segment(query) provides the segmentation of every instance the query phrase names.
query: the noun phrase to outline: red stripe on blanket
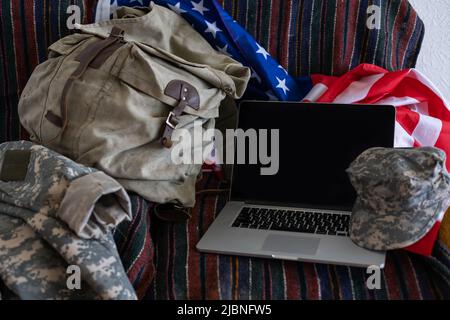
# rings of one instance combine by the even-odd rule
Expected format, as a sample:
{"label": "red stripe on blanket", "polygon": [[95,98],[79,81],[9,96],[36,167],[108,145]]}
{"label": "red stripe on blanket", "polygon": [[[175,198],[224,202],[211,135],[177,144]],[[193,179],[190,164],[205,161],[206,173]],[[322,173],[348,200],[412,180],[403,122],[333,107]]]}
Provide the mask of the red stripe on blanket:
{"label": "red stripe on blanket", "polygon": [[289,39],[291,32],[291,24],[290,24],[292,12],[292,1],[286,1],[284,7],[283,17],[281,17],[282,21],[282,32],[278,35],[281,39],[281,48],[280,63],[284,68],[288,69],[289,43]]}
{"label": "red stripe on blanket", "polygon": [[354,4],[350,4],[349,6],[347,20],[348,21],[346,34],[347,36],[347,40],[345,44],[345,54],[343,58],[343,66],[348,69],[351,63],[352,56],[354,48],[355,43],[356,29],[358,17],[359,5]]}
{"label": "red stripe on blanket", "polygon": [[400,32],[403,22],[403,13],[406,12],[407,6],[406,0],[402,0],[402,1],[399,7],[398,12],[395,13],[396,15],[395,21],[393,27],[393,37],[391,60],[391,64],[394,69],[394,70],[399,68],[398,67],[396,59],[400,53],[403,57],[403,53],[398,52],[399,48],[399,37],[401,32]]}
{"label": "red stripe on blanket", "polygon": [[[397,67],[401,68],[404,64],[407,49],[411,38],[414,33],[416,27],[416,23],[409,23],[402,38],[400,42],[399,48],[397,52],[398,58],[399,56],[399,61],[400,65]],[[416,21],[418,17],[416,12],[413,10],[410,11],[410,16],[409,20]]]}
{"label": "red stripe on blanket", "polygon": [[84,7],[84,11],[85,13],[83,21],[84,24],[89,24],[94,22],[95,18],[94,19],[94,14],[95,10],[93,10],[97,4],[98,0],[85,0],[83,1]]}
{"label": "red stripe on blanket", "polygon": [[26,78],[27,71],[25,67],[25,59],[29,58],[25,56],[23,42],[24,42],[23,35],[23,27],[21,19],[20,1],[11,1],[11,7],[13,23],[13,30],[14,48],[16,63],[16,70],[18,91],[21,92],[25,86],[27,81],[27,76]]}
{"label": "red stripe on blanket", "polygon": [[301,289],[299,285],[299,278],[297,268],[297,262],[288,261],[284,261],[284,269],[286,281],[286,299],[291,300],[297,300],[301,298],[300,293]]}
{"label": "red stripe on blanket", "polygon": [[388,300],[398,300],[402,298],[402,296],[400,290],[400,283],[399,281],[397,272],[394,261],[393,262],[390,254],[388,254],[386,258],[386,267],[385,265],[384,271],[388,296]]}
{"label": "red stripe on blanket", "polygon": [[37,49],[37,41],[35,32],[36,32],[34,25],[35,18],[34,11],[34,5],[25,5],[25,20],[27,26],[34,26],[32,27],[27,27],[27,44],[28,48],[27,57],[31,69],[30,71],[31,73],[38,64],[38,57],[39,55]]}
{"label": "red stripe on blanket", "polygon": [[306,296],[308,300],[316,300],[320,299],[319,284],[318,285],[319,278],[317,273],[315,270],[314,264],[309,263],[305,263],[304,266],[304,271],[306,280],[307,294]]}
{"label": "red stripe on blanket", "polygon": [[347,71],[342,67],[342,63],[341,63],[344,59],[344,34],[345,12],[345,2],[338,1],[337,5],[336,16],[336,27],[334,37],[334,49],[333,55],[335,63],[331,65],[336,66],[336,70],[332,70],[332,74],[336,74],[340,75]]}
{"label": "red stripe on blanket", "polygon": [[403,266],[407,266],[407,272],[404,272],[404,277],[407,284],[408,294],[408,299],[413,300],[422,300],[421,290],[420,289],[414,268],[409,255],[405,254],[401,257],[402,264]]}
{"label": "red stripe on blanket", "polygon": [[145,249],[139,259],[135,263],[130,271],[129,270],[128,277],[131,279],[136,279],[137,273],[144,269],[143,273],[139,281],[139,286],[135,288],[138,298],[141,299],[145,296],[152,281],[155,275],[155,268],[153,264],[148,262],[153,260],[154,252],[152,241],[149,235],[147,234],[143,248],[147,248],[151,247],[151,249],[148,253]]}
{"label": "red stripe on blanket", "polygon": [[278,46],[277,39],[278,39],[280,35],[280,31],[278,28],[279,21],[280,17],[279,18],[280,4],[280,0],[273,0],[271,6],[271,13],[269,29],[270,30],[268,42],[269,40],[269,43],[268,48],[270,53],[273,57],[277,57],[277,44]]}

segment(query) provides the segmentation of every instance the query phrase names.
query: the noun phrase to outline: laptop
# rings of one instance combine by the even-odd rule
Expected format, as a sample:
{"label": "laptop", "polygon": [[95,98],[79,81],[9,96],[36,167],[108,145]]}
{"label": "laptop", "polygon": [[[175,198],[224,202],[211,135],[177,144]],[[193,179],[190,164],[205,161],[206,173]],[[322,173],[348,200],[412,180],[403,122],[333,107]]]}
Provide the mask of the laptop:
{"label": "laptop", "polygon": [[[349,229],[352,207],[357,197],[345,171],[354,159],[369,147],[394,147],[395,108],[391,106],[352,105],[247,101],[241,103],[238,115],[238,128],[245,132],[250,129],[267,129],[267,134],[257,138],[269,140],[266,149],[278,152],[278,170],[271,169],[272,173],[262,175],[263,169],[268,167],[267,161],[263,162],[241,161],[233,166],[230,194],[228,202],[197,245],[197,249],[202,252],[267,258],[364,267],[373,266],[384,267],[386,253],[366,250],[354,244],[349,237]],[[273,140],[268,132],[278,132],[278,140]],[[246,140],[246,148],[249,154],[252,143]]]}

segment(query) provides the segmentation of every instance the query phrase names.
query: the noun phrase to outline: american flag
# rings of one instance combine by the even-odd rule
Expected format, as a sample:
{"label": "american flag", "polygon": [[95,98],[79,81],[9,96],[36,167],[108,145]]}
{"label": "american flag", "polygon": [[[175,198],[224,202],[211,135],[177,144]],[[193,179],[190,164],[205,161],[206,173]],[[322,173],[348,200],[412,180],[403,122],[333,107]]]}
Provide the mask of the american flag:
{"label": "american flag", "polygon": [[[414,69],[391,72],[370,64],[363,64],[340,77],[334,77],[319,75],[312,75],[314,86],[303,101],[320,102],[345,103],[374,104],[379,105],[392,105],[396,107],[397,117],[395,132],[395,147],[404,147],[435,146],[445,151],[449,156],[450,146],[450,105],[436,87],[420,72]],[[450,168],[450,157],[447,157],[447,167]]]}
{"label": "american flag", "polygon": [[[304,99],[304,101],[316,102],[349,103],[388,105],[396,106],[395,147],[410,147],[433,146],[444,150],[447,155],[447,168],[450,168],[450,105],[436,87],[421,73],[414,69],[390,72],[373,65],[363,64],[340,77],[334,77],[319,75],[313,75],[312,80],[315,85]],[[423,255],[431,255],[436,240],[438,236],[439,228],[447,209],[445,206],[433,227],[426,236],[416,243],[405,249]]]}
{"label": "american flag", "polygon": [[[232,57],[251,69],[252,75],[244,99],[261,100],[302,101],[336,103],[380,104],[394,105],[397,111],[395,133],[395,147],[409,147],[432,146],[440,148],[450,155],[450,105],[445,99],[443,94],[418,70],[412,69],[390,72],[374,65],[363,64],[340,77],[321,75],[314,75],[306,77],[292,77],[286,71],[251,35],[237,23],[232,18],[215,0],[153,0],[156,4],[166,7],[183,17],[217,50]],[[151,0],[100,0],[97,9],[96,20],[108,19],[117,6],[148,6]],[[417,253],[429,255],[437,238],[440,222],[444,215],[443,211],[439,220],[427,236],[408,249]],[[450,157],[447,157],[447,168],[450,168]]]}

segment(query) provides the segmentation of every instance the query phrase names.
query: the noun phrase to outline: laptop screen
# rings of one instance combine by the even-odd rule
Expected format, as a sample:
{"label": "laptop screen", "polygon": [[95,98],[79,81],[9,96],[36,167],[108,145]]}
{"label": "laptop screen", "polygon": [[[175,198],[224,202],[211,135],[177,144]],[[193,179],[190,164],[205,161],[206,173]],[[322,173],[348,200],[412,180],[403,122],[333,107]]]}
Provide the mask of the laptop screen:
{"label": "laptop screen", "polygon": [[[239,157],[244,164],[234,164],[231,196],[231,200],[270,204],[277,204],[326,209],[351,210],[356,198],[356,194],[345,171],[356,157],[368,148],[375,147],[393,147],[395,122],[395,108],[388,106],[341,105],[299,103],[257,102],[241,102],[239,114],[238,128],[247,133],[244,140],[245,155],[236,147],[235,163]],[[258,141],[249,139],[256,136],[250,132],[257,132]],[[254,163],[257,149],[258,162]],[[267,129],[265,134],[258,129]],[[238,146],[238,138],[234,144]]]}

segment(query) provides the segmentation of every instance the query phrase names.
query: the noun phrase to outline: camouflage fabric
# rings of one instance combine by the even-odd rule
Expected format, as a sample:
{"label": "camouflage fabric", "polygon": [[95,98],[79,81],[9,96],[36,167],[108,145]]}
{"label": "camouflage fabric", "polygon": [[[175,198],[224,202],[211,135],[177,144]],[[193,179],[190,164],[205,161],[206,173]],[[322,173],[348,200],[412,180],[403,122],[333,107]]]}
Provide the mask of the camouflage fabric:
{"label": "camouflage fabric", "polygon": [[[41,146],[23,141],[0,144],[0,166],[1,170],[0,191],[0,277],[9,290],[22,299],[136,299],[135,292],[128,279],[121,263],[110,229],[130,216],[130,200],[121,186],[111,178],[96,170],[82,166]],[[14,177],[14,171],[20,171],[16,162],[7,163],[7,154],[12,150],[29,150],[29,160],[25,169],[27,174],[21,179],[4,180],[4,176]],[[69,289],[67,268],[72,265],[80,267],[81,289]]]}
{"label": "camouflage fabric", "polygon": [[377,250],[390,250],[404,248],[415,243],[427,234],[436,222],[443,214],[449,205],[448,200],[450,193],[450,176],[445,167],[446,156],[443,151],[435,148],[428,147],[415,149],[395,149],[375,148],[367,150],[355,160],[347,171],[351,181],[358,195],[353,211],[350,228],[351,239],[358,245],[368,249]]}

